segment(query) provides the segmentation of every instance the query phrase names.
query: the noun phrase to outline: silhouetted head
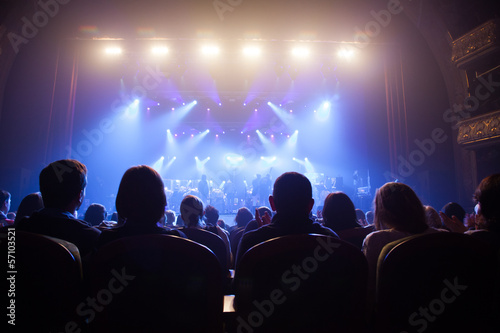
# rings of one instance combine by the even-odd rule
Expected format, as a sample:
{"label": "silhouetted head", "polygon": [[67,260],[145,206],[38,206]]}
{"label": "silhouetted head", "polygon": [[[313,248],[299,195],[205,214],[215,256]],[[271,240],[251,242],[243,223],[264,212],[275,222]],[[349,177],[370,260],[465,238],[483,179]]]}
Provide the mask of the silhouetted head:
{"label": "silhouetted head", "polygon": [[283,215],[298,216],[308,216],[314,204],[314,200],[312,197],[312,187],[308,178],[301,174],[296,172],[286,172],[277,178],[274,184],[272,196],[270,200],[271,206],[276,212]]}
{"label": "silhouetted head", "polygon": [[17,210],[15,221],[16,222],[25,217],[29,217],[32,213],[41,209],[44,207],[42,198],[40,192],[35,192],[37,193],[32,193],[23,198]]}
{"label": "silhouetted head", "polygon": [[486,225],[486,229],[500,232],[500,174],[493,174],[483,179],[475,191],[474,197],[479,206],[480,211]]}
{"label": "silhouetted head", "polygon": [[253,216],[250,210],[246,207],[242,207],[238,209],[235,219],[235,221],[238,227],[245,227],[253,218]]}
{"label": "silhouetted head", "polygon": [[87,184],[87,170],[86,166],[77,160],[67,159],[56,161],[51,163],[40,172],[39,179],[40,190],[45,207],[52,208],[67,209],[70,204],[74,205],[77,210],[83,201],[85,188]]}
{"label": "silhouetted head", "polygon": [[361,226],[357,223],[357,219],[354,205],[350,198],[344,192],[336,192],[334,193],[329,193],[325,199],[322,212],[324,224],[328,227],[335,231],[345,230],[355,228]]}
{"label": "silhouetted head", "polygon": [[137,223],[152,224],[158,222],[164,214],[165,208],[167,203],[165,194],[163,181],[157,171],[148,166],[142,165],[129,168],[124,174],[120,183],[116,199],[116,208],[119,216],[127,220],[127,222]]}
{"label": "silhouetted head", "polygon": [[453,202],[449,202],[442,208],[442,212],[450,218],[454,216],[456,216],[462,223],[463,221],[466,213],[463,207],[457,203]]}
{"label": "silhouetted head", "polygon": [[204,213],[203,208],[203,202],[197,197],[193,195],[186,195],[183,199],[180,206],[180,212],[183,220],[186,226],[190,227],[194,227],[198,225],[202,218]]}
{"label": "silhouetted head", "polygon": [[426,222],[429,227],[435,228],[439,229],[442,228],[442,222],[438,212],[431,206],[425,205],[427,206],[424,206],[426,218]]}
{"label": "silhouetted head", "polygon": [[205,209],[205,215],[207,224],[214,225],[216,225],[218,221],[219,217],[219,211],[214,206],[208,205]]}
{"label": "silhouetted head", "polygon": [[101,222],[105,220],[107,216],[107,213],[105,208],[102,204],[92,203],[87,209],[84,216],[84,220],[93,226],[98,226]]}
{"label": "silhouetted head", "polygon": [[384,229],[384,226],[401,231],[413,233],[420,233],[426,230],[428,227],[426,223],[424,208],[420,200],[414,191],[408,186],[402,183],[391,182],[383,185],[377,192],[375,198],[375,225],[377,230]]}

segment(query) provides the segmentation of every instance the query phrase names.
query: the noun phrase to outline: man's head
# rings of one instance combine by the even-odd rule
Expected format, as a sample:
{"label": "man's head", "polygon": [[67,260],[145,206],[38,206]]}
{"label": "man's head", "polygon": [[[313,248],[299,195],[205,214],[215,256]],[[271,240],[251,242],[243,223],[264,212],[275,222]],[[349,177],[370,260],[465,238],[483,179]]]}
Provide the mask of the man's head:
{"label": "man's head", "polygon": [[307,216],[311,210],[314,204],[314,200],[312,197],[312,187],[310,181],[302,174],[295,172],[286,172],[277,178],[274,184],[272,196],[269,197],[271,208],[278,213],[285,215],[303,215]]}
{"label": "man's head", "polygon": [[40,191],[42,195],[43,202],[45,207],[64,209],[70,211],[78,209],[83,201],[85,190],[87,183],[87,167],[77,160],[67,159],[56,161],[51,163],[40,172],[39,179]]}
{"label": "man's head", "polygon": [[119,217],[127,219],[127,223],[131,221],[147,224],[152,224],[158,222],[164,214],[167,202],[163,182],[159,174],[149,166],[142,165],[129,168],[124,174],[120,183],[116,199],[116,207]]}
{"label": "man's head", "polygon": [[11,201],[11,197],[10,193],[4,190],[0,190],[0,211],[1,211],[5,214],[9,213]]}
{"label": "man's head", "polygon": [[205,215],[207,224],[216,225],[219,218],[219,211],[213,206],[210,205],[205,208]]}

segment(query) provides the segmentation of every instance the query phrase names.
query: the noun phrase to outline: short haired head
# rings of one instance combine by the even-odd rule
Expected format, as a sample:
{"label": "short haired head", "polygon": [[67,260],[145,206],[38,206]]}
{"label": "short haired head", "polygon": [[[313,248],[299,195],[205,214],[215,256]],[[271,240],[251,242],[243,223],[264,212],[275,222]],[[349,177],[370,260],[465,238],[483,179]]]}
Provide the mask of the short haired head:
{"label": "short haired head", "polygon": [[85,165],[77,160],[69,159],[59,160],[51,163],[42,170],[39,176],[39,183],[43,201],[45,207],[65,209],[71,202],[83,194],[84,191],[87,184],[87,169]]}
{"label": "short haired head", "polygon": [[199,223],[202,218],[204,213],[203,208],[203,202],[197,197],[193,195],[186,195],[183,199],[180,206],[180,210],[182,218],[187,226],[195,226]]}
{"label": "short haired head", "polygon": [[402,183],[391,182],[383,185],[377,192],[375,196],[375,225],[378,230],[383,229],[384,226],[398,230],[413,233],[420,233],[424,231],[428,228],[426,221],[424,208],[420,200],[414,191],[409,186]]}
{"label": "short haired head", "polygon": [[462,223],[463,221],[466,213],[464,209],[460,204],[453,202],[449,202],[442,208],[442,212],[450,218],[454,216],[456,216]]}
{"label": "short haired head", "polygon": [[175,222],[176,218],[175,212],[171,210],[167,210],[165,213],[166,219],[166,224],[170,226],[173,226]]}
{"label": "short haired head", "polygon": [[265,215],[266,211],[271,218],[272,216],[272,211],[269,207],[265,206],[260,206],[262,207],[257,208],[260,217],[262,217]]}
{"label": "short haired head", "polygon": [[486,229],[491,230],[500,231],[500,173],[498,174],[494,174],[487,177],[482,180],[475,191],[474,198],[479,205],[481,213],[486,223]]}
{"label": "short haired head", "polygon": [[214,225],[216,225],[219,218],[219,213],[218,209],[213,206],[209,205],[205,208],[205,215],[207,224]]}
{"label": "short haired head", "polygon": [[119,216],[126,219],[127,223],[132,222],[146,223],[149,224],[158,222],[164,214],[166,205],[167,204],[163,182],[159,174],[151,167],[144,165],[130,167],[124,174],[120,183],[116,199],[116,208]]}
{"label": "short haired head", "polygon": [[89,223],[93,226],[97,226],[105,220],[107,216],[106,208],[102,205],[97,203],[92,203],[87,209],[84,216],[84,221],[88,222]]}
{"label": "short haired head", "polygon": [[308,215],[314,204],[314,200],[312,197],[312,187],[308,178],[301,174],[296,172],[286,172],[277,178],[274,184],[271,207],[277,212],[287,215],[293,214],[294,215]]}
{"label": "short haired head", "polygon": [[237,214],[235,218],[236,223],[238,227],[245,227],[253,218],[253,216],[250,210],[246,207],[242,207],[238,209]]}

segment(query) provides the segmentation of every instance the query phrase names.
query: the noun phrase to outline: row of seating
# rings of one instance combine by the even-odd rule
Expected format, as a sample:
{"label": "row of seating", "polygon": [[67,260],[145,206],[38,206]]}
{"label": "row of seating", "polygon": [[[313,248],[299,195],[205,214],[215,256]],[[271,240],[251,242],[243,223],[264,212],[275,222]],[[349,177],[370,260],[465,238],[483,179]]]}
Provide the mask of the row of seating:
{"label": "row of seating", "polygon": [[[16,231],[16,327],[22,331],[51,332],[155,332],[413,332],[421,331],[432,332],[464,331],[493,332],[497,328],[498,262],[493,251],[477,240],[462,234],[440,233],[411,237],[387,245],[379,258],[375,306],[373,314],[368,306],[367,280],[368,268],[364,255],[355,247],[339,239],[321,235],[294,235],[276,238],[257,245],[243,256],[237,268],[233,283],[235,294],[234,313],[223,313],[224,289],[220,262],[211,250],[197,242],[169,235],[150,235],[124,238],[103,246],[89,263],[88,285],[82,279],[82,265],[78,250],[73,244],[55,238]],[[2,235],[1,244],[6,248],[6,235]]]}

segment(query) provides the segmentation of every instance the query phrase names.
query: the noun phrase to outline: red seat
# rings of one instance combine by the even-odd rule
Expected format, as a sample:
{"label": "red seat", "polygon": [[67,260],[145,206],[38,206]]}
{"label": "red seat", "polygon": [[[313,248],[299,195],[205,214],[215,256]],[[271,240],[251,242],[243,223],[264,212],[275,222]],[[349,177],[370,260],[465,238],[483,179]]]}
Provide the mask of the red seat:
{"label": "red seat", "polygon": [[352,245],[339,239],[322,235],[305,234],[280,237],[258,244],[245,253],[236,267],[235,280],[235,306],[237,313],[236,329],[241,331],[268,332],[360,332],[365,329],[367,268],[367,261],[361,251]]}
{"label": "red seat", "polygon": [[[17,271],[14,282],[16,315],[16,330],[20,332],[65,332],[67,325],[71,325],[72,329],[84,329],[83,319],[76,311],[77,305],[84,300],[81,262],[79,250],[74,244],[63,240],[47,236],[25,232],[16,230],[15,237],[14,267],[3,271]],[[4,233],[1,240],[2,248],[7,250],[7,239]],[[6,234],[11,238],[13,233]],[[8,251],[2,251],[5,255]]]}
{"label": "red seat", "polygon": [[408,237],[386,245],[380,254],[377,273],[376,330],[380,332],[424,331],[429,332],[498,332],[500,327],[494,327],[497,314],[492,311],[495,307],[496,276],[497,272],[494,253],[486,244],[468,235],[444,232]]}
{"label": "red seat", "polygon": [[183,238],[167,235],[146,235],[120,239],[105,245],[97,253],[91,265],[91,282],[92,294],[100,304],[99,311],[94,311],[95,318],[91,319],[91,326],[94,332],[222,332],[223,289],[220,264],[215,255],[207,247]]}

